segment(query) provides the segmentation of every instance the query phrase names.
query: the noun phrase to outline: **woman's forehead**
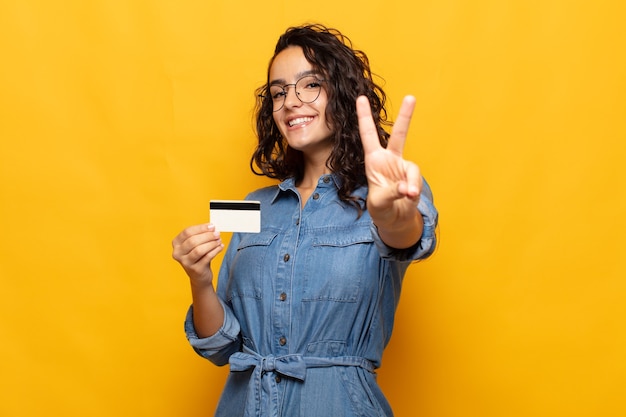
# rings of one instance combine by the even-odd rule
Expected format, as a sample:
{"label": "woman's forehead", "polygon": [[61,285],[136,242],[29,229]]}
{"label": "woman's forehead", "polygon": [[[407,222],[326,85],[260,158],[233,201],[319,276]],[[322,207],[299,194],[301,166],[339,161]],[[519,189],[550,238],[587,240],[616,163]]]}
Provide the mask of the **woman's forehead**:
{"label": "woman's forehead", "polygon": [[283,82],[285,83],[294,82],[303,76],[310,75],[317,72],[313,69],[313,65],[306,59],[301,47],[297,46],[293,46],[285,49],[276,55],[270,68],[269,75],[270,83]]}

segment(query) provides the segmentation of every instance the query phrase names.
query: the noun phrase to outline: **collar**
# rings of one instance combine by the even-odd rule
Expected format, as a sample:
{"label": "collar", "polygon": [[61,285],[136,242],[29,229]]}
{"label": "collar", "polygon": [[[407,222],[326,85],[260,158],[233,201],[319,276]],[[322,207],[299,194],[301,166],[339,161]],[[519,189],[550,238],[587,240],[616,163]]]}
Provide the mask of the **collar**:
{"label": "collar", "polygon": [[[286,192],[297,192],[295,182],[295,178],[291,177],[282,181],[278,186],[274,195],[271,200],[272,205],[279,197],[279,196]],[[337,175],[333,174],[324,174],[318,179],[317,186],[320,187],[328,187],[333,186],[338,190],[341,184],[341,179]]]}

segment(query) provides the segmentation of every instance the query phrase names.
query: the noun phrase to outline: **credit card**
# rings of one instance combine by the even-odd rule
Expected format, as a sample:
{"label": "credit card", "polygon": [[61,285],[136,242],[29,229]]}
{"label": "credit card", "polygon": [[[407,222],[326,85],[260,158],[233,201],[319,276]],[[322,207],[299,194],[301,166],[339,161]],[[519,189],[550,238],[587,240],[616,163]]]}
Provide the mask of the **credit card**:
{"label": "credit card", "polygon": [[217,230],[223,232],[236,232],[259,233],[261,228],[260,201],[240,200],[210,200],[210,222],[214,224]]}

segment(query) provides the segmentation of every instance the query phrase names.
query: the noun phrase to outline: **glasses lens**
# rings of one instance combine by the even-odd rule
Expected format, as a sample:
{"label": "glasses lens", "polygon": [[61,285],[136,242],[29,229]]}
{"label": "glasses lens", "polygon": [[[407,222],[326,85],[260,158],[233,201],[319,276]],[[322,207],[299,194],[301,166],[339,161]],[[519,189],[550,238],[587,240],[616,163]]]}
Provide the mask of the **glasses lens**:
{"label": "glasses lens", "polygon": [[286,94],[286,91],[280,86],[274,85],[269,88],[269,95],[272,101],[274,111],[280,110],[282,108]]}
{"label": "glasses lens", "polygon": [[321,81],[317,77],[313,76],[307,76],[297,81],[296,87],[296,92],[299,99],[304,103],[310,103],[316,100],[319,96],[321,89]]}

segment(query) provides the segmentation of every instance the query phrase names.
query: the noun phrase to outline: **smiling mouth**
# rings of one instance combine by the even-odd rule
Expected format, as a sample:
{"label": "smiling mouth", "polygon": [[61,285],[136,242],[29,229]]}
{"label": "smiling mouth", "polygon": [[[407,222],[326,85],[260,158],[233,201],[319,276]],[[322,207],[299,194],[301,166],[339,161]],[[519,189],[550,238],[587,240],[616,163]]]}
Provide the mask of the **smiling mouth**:
{"label": "smiling mouth", "polygon": [[292,127],[309,122],[313,120],[313,117],[301,117],[288,121],[289,126]]}

